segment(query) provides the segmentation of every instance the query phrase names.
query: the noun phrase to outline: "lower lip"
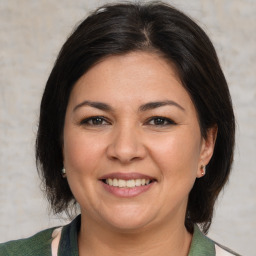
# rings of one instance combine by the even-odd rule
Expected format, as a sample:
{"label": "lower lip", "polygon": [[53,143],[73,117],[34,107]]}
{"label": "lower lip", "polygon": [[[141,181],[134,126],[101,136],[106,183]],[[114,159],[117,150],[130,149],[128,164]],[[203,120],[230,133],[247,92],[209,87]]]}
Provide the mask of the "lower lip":
{"label": "lower lip", "polygon": [[139,195],[147,191],[152,187],[155,182],[153,182],[147,185],[135,187],[133,188],[122,188],[111,186],[103,182],[102,183],[102,184],[105,190],[106,190],[112,194],[119,197],[126,197],[124,198],[134,197]]}

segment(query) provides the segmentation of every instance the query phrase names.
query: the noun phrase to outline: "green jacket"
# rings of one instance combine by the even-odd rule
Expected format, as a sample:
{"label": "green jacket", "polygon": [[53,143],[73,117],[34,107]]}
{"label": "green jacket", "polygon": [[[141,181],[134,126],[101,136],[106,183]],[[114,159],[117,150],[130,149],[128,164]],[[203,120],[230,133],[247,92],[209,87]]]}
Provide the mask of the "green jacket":
{"label": "green jacket", "polygon": [[[52,256],[52,243],[54,239],[53,235],[55,228],[51,228],[40,232],[29,238],[20,240],[12,241],[6,243],[0,244],[0,256]],[[199,229],[195,224],[195,226],[190,251],[188,256],[226,256],[239,255],[217,244],[205,236]],[[60,239],[57,244],[58,256],[79,256],[78,252],[77,235],[80,228],[81,221],[81,217],[77,216],[71,223],[67,225],[62,228],[61,233]]]}

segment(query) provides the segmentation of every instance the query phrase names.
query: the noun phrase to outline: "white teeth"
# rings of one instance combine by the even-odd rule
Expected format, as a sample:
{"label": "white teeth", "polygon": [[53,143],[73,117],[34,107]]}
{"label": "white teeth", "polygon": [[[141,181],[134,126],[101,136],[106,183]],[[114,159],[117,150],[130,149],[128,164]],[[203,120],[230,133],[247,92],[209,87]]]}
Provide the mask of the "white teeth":
{"label": "white teeth", "polygon": [[112,186],[113,184],[113,180],[111,179],[107,179],[107,183]]}
{"label": "white teeth", "polygon": [[[118,180],[117,179],[113,179],[113,183],[112,181],[113,185],[114,186],[118,186]],[[109,183],[109,185],[110,185],[110,184]]]}
{"label": "white teeth", "polygon": [[126,181],[124,180],[119,179],[118,183],[119,187],[126,187]]}
{"label": "white teeth", "polygon": [[127,181],[126,182],[126,186],[130,188],[135,187],[135,181],[133,180],[129,180]]}
{"label": "white teeth", "polygon": [[135,182],[135,186],[141,186],[141,180],[140,179],[136,179]]}
{"label": "white teeth", "polygon": [[140,186],[148,185],[150,182],[150,180],[148,179],[133,179],[129,180],[117,179],[116,178],[112,179],[108,178],[107,180],[106,178],[106,183],[111,186],[122,188],[132,188]]}

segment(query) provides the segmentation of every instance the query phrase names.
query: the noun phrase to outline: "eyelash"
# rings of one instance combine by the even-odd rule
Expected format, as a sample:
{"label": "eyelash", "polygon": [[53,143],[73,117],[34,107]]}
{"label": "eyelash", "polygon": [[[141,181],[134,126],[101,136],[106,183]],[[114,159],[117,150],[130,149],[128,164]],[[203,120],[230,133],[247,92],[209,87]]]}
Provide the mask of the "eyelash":
{"label": "eyelash", "polygon": [[[178,123],[176,123],[172,120],[168,118],[160,116],[155,116],[150,118],[149,118],[146,123],[153,126],[164,126],[175,125]],[[152,122],[153,120],[154,124],[150,124],[150,122]],[[159,122],[159,121],[161,122],[157,124],[154,122]]]}
{"label": "eyelash", "polygon": [[[178,124],[176,123],[172,120],[168,118],[160,116],[155,116],[150,118],[144,123],[151,126],[158,126],[160,127],[174,125]],[[111,124],[105,117],[101,116],[93,116],[82,120],[80,123],[81,125],[94,126],[110,125]],[[154,123],[152,124],[151,122],[153,121]],[[101,123],[96,123],[99,122]]]}
{"label": "eyelash", "polygon": [[[107,119],[102,116],[95,116],[91,117],[84,119],[80,122],[81,125],[94,126],[109,125],[110,123],[111,122],[107,121]],[[99,121],[106,122],[106,124],[103,124],[101,123],[99,124],[93,122],[97,122]]]}

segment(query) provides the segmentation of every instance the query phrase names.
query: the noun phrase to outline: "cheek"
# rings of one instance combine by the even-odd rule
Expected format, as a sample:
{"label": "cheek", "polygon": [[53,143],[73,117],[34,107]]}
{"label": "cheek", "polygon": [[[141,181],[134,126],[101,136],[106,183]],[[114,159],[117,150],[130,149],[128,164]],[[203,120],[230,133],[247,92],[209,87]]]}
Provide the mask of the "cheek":
{"label": "cheek", "polygon": [[181,178],[188,177],[194,177],[196,174],[200,157],[200,136],[196,133],[191,133],[177,132],[159,139],[159,137],[157,141],[152,141],[151,147],[151,154],[153,159],[159,166],[164,177],[173,177],[174,175]]}
{"label": "cheek", "polygon": [[67,170],[74,171],[83,174],[87,174],[93,171],[97,162],[98,162],[101,156],[102,150],[102,143],[96,143],[93,136],[86,136],[80,132],[70,131],[68,128],[64,133],[64,145],[63,149],[64,159],[64,164]]}

